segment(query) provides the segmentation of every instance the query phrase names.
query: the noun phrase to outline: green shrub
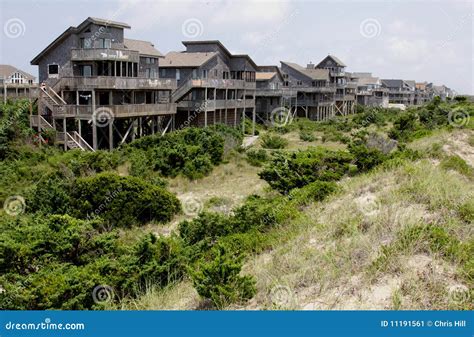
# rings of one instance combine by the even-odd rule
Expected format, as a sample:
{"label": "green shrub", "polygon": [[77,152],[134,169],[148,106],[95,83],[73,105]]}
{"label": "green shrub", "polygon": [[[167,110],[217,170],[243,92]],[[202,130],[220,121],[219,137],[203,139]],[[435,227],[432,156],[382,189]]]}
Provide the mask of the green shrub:
{"label": "green shrub", "polygon": [[298,188],[291,190],[290,195],[291,199],[297,201],[297,203],[305,205],[312,201],[321,201],[325,199],[329,195],[333,193],[337,190],[337,185],[335,182],[315,181],[301,188]]}
{"label": "green shrub", "polygon": [[191,179],[197,179],[207,174],[212,170],[212,166],[220,164],[222,161],[224,153],[240,147],[243,135],[234,129],[221,125],[217,125],[209,128],[187,128],[164,135],[165,136],[158,135],[143,137],[127,145],[124,150],[124,155],[129,156],[132,160],[135,156],[139,159],[138,163],[132,163],[132,172],[135,174],[144,173],[148,170],[154,171],[164,176],[169,176],[173,177],[182,174]]}
{"label": "green shrub", "polygon": [[368,148],[366,145],[353,143],[349,147],[349,151],[355,159],[354,163],[357,167],[360,172],[365,172],[384,162],[388,157],[379,150],[375,148]]}
{"label": "green shrub", "polygon": [[353,159],[352,155],[344,151],[331,151],[321,148],[310,148],[310,149],[289,154],[278,154],[272,161],[271,160],[259,174],[260,177],[268,182],[271,187],[283,193],[287,193],[294,188],[299,188],[315,181],[336,181],[342,178],[346,174],[352,171],[351,166]]}
{"label": "green shrub", "polygon": [[208,242],[213,242],[219,237],[227,235],[235,232],[239,232],[239,230],[235,228],[235,222],[229,217],[219,213],[201,212],[198,217],[190,221],[186,220],[181,222],[178,226],[180,236],[187,245],[192,245],[204,240]]}
{"label": "green shrub", "polygon": [[190,274],[195,288],[200,296],[211,301],[216,308],[220,309],[232,303],[241,303],[253,297],[256,292],[255,280],[250,276],[240,276],[242,265],[243,256],[237,256],[227,251],[229,250],[224,244],[220,244],[213,248],[213,258],[209,261],[200,261],[195,268]]}
{"label": "green shrub", "polygon": [[164,189],[157,186],[151,185],[136,177],[122,177],[112,173],[102,173],[91,177],[77,178],[72,186],[71,197],[71,205],[76,215],[82,218],[90,218],[95,216],[99,216],[105,220],[108,224],[119,226],[129,226],[135,224],[142,224],[151,221],[165,222],[170,220],[173,216],[180,211],[180,202],[174,195]]}
{"label": "green shrub", "polygon": [[315,141],[316,139],[313,133],[306,131],[300,131],[299,136],[302,141],[311,142]]}
{"label": "green shrub", "polygon": [[270,157],[267,152],[263,149],[250,149],[246,151],[246,159],[249,163],[250,164],[254,166],[261,166],[266,162],[268,161]]}
{"label": "green shrub", "polygon": [[453,156],[449,156],[441,161],[441,167],[447,170],[454,170],[468,177],[474,177],[474,169],[470,166],[460,157],[456,155],[451,155]]}
{"label": "green shrub", "polygon": [[280,136],[267,133],[261,136],[261,145],[263,148],[272,149],[281,149],[285,148],[288,144],[288,141]]}

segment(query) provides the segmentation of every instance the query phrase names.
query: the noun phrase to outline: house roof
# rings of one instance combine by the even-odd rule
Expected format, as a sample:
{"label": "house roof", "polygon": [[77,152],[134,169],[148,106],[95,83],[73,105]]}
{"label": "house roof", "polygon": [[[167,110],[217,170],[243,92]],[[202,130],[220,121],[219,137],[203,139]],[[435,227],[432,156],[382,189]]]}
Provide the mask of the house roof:
{"label": "house roof", "polygon": [[259,81],[263,81],[270,80],[276,76],[278,74],[275,72],[256,72],[256,80]]}
{"label": "house roof", "polygon": [[329,71],[326,69],[320,69],[310,68],[312,69],[305,68],[295,63],[288,62],[284,61],[280,61],[281,63],[286,65],[290,67],[309,78],[313,80],[329,80]]}
{"label": "house roof", "polygon": [[189,45],[216,45],[220,47],[228,57],[235,58],[244,58],[256,69],[258,69],[258,66],[256,64],[248,54],[233,54],[218,40],[198,40],[196,41],[182,41],[182,44],[187,47]]}
{"label": "house roof", "polygon": [[316,68],[320,66],[323,62],[329,58],[330,59],[334,61],[338,66],[342,67],[346,67],[346,66],[340,59],[333,55],[327,55],[317,66],[316,64]]}
{"label": "house roof", "polygon": [[380,82],[378,77],[359,77],[357,80],[357,84],[362,85],[375,84],[379,84]]}
{"label": "house roof", "polygon": [[373,77],[372,74],[373,73],[367,72],[352,72],[352,77],[357,78],[366,78]]}
{"label": "house roof", "polygon": [[147,41],[138,40],[130,39],[124,39],[124,44],[125,48],[138,51],[140,55],[149,56],[160,57],[164,57],[162,53],[157,50],[151,42]]}
{"label": "house roof", "polygon": [[390,88],[402,88],[404,84],[404,81],[400,79],[381,79],[382,85],[383,85]]}
{"label": "house roof", "polygon": [[404,82],[410,86],[410,87],[415,88],[416,86],[416,81],[412,80],[404,80]]}
{"label": "house roof", "polygon": [[76,27],[72,26],[67,29],[52,42],[35,57],[30,63],[33,65],[38,65],[39,60],[60,42],[71,35],[77,33],[81,31],[88,25],[92,23],[109,27],[125,28],[129,29],[131,28],[128,24],[109,20],[91,17],[86,18],[81,24]]}
{"label": "house roof", "polygon": [[174,68],[191,67],[193,68],[201,66],[216,56],[218,52],[169,52],[164,58],[160,63],[160,68]]}
{"label": "house roof", "polygon": [[34,80],[35,78],[34,76],[13,66],[9,65],[0,64],[0,78],[6,78],[10,77],[13,73],[18,72],[22,74],[26,79],[30,80]]}

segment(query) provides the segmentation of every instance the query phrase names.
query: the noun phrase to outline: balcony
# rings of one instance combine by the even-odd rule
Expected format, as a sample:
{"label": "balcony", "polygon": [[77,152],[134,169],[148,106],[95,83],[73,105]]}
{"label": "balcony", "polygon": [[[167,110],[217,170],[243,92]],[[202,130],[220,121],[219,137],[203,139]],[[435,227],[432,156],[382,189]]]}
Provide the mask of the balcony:
{"label": "balcony", "polygon": [[278,97],[281,96],[296,96],[297,91],[295,89],[284,87],[286,88],[271,89],[273,88],[257,88],[256,91],[256,96]]}
{"label": "balcony", "polygon": [[[164,103],[162,104],[134,104],[112,105],[106,105],[96,106],[96,111],[103,109],[100,111],[111,111],[114,118],[121,118],[145,116],[176,114],[177,103]],[[61,107],[61,112],[54,113],[54,117],[59,118],[70,117],[85,118],[83,119],[91,118],[93,113],[93,109],[91,105],[65,105]]]}
{"label": "balcony", "polygon": [[120,61],[135,62],[139,62],[139,55],[138,51],[135,51],[123,49],[71,49],[71,61]]}
{"label": "balcony", "polygon": [[62,90],[77,90],[106,89],[132,90],[141,89],[151,89],[174,90],[177,86],[176,80],[172,79],[163,79],[124,77],[102,76],[96,77],[62,77],[59,84],[54,87],[60,86]]}
{"label": "balcony", "polygon": [[208,100],[206,105],[204,100],[184,101],[179,102],[178,105],[179,108],[183,108],[200,109],[204,110],[204,106],[208,110],[223,109],[247,108],[251,108],[255,107],[255,99],[229,99],[227,100],[223,99],[221,100]]}
{"label": "balcony", "polygon": [[348,95],[350,94],[342,95],[339,94],[335,95],[335,100],[338,101],[348,101],[355,100],[355,95]]}
{"label": "balcony", "polygon": [[244,80],[226,79],[191,79],[191,83],[192,87],[200,87],[204,88],[206,87],[210,88],[227,89],[239,89],[256,90],[256,82],[248,82]]}

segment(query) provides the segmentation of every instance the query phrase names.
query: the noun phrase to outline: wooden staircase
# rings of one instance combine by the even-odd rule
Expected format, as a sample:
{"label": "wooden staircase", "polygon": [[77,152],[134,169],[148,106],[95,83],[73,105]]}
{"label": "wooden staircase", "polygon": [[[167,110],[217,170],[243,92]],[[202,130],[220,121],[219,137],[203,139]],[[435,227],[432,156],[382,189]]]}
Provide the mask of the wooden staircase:
{"label": "wooden staircase", "polygon": [[[38,130],[55,130],[56,132],[56,144],[63,144],[65,149],[79,149],[83,151],[95,151],[80,135],[78,132],[74,131],[65,132],[56,130],[55,127],[48,122],[42,115],[30,115],[30,126],[38,128]],[[65,107],[67,104],[62,97],[58,95],[56,91],[46,84],[40,88],[40,101],[52,112],[52,116],[63,115],[65,114]],[[41,135],[39,139],[42,139]]]}
{"label": "wooden staircase", "polygon": [[40,99],[43,104],[50,109],[53,115],[57,115],[64,114],[66,110],[65,107],[67,104],[59,94],[51,87],[47,85],[40,86]]}

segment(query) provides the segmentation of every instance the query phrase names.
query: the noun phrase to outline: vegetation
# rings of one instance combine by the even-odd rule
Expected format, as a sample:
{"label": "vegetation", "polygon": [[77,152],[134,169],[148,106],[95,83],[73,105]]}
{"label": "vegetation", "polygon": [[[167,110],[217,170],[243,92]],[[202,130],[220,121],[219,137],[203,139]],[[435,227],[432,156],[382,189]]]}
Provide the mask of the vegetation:
{"label": "vegetation", "polygon": [[[240,131],[222,125],[204,129],[188,128],[162,136],[147,136],[113,151],[82,152],[74,151],[64,152],[50,145],[38,146],[27,122],[28,109],[21,103],[1,105],[0,134],[0,194],[5,203],[10,196],[24,196],[24,209],[5,206],[0,219],[0,307],[7,309],[109,309],[139,303],[147,294],[168,293],[187,285],[195,289],[193,293],[218,309],[244,305],[251,297],[261,308],[275,308],[268,295],[276,285],[287,284],[296,289],[304,287],[309,291],[318,280],[320,303],[336,303],[330,293],[340,293],[349,286],[371,285],[393,274],[404,276],[403,283],[389,296],[393,308],[473,309],[471,304],[446,302],[446,287],[440,280],[420,277],[414,280],[408,277],[403,262],[419,254],[447,264],[453,269],[453,279],[472,288],[473,272],[473,240],[468,227],[474,220],[472,197],[473,170],[469,155],[459,145],[472,146],[472,127],[473,105],[459,98],[448,103],[438,101],[403,112],[386,109],[358,107],[358,114],[320,122],[298,119],[282,127],[265,129],[260,125],[261,147],[239,150],[242,138]],[[191,186],[202,184],[216,169],[225,171],[228,162],[233,163],[236,172],[245,168],[269,184],[255,195],[248,191],[229,212],[210,211],[210,207],[226,201],[221,195],[212,194],[196,216],[181,215],[182,205],[172,191],[181,196]],[[427,293],[431,303],[411,305],[406,300]],[[107,301],[99,300],[93,296],[98,289],[106,289]],[[452,115],[457,112],[466,117],[453,125]],[[179,178],[187,182],[186,188],[176,191]],[[454,142],[441,137],[445,134],[460,137]]]}

